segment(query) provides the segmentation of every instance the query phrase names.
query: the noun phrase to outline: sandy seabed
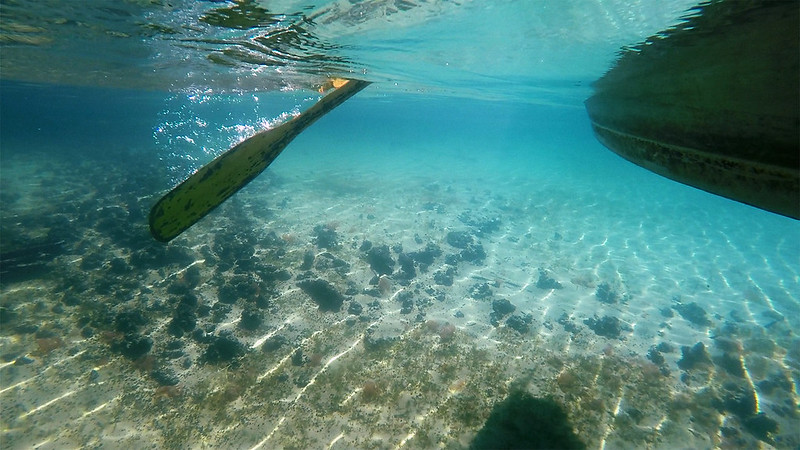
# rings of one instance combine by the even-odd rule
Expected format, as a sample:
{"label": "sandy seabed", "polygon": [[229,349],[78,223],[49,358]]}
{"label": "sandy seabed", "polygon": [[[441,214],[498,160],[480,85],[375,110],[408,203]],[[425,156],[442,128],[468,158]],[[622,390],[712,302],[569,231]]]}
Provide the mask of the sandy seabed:
{"label": "sandy seabed", "polygon": [[737,204],[713,214],[700,200],[710,196],[658,179],[651,185],[572,183],[520,171],[491,171],[445,155],[436,161],[380,162],[356,169],[322,158],[309,165],[302,147],[168,246],[155,242],[147,234],[146,213],[164,188],[163,175],[136,168],[138,159],[71,162],[33,153],[3,159],[3,251],[56,242],[49,254],[3,280],[0,334],[0,397],[4,448],[124,447],[195,448],[466,448],[498,402],[519,389],[562,405],[576,434],[591,448],[794,448],[800,445],[797,386],[800,366],[797,235],[776,236],[772,223],[797,232],[797,227]]}

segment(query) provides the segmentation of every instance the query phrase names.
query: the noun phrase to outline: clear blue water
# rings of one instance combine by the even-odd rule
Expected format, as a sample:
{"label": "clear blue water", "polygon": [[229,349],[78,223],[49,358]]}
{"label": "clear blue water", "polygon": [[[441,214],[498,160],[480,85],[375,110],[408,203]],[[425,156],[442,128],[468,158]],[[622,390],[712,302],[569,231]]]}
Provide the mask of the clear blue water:
{"label": "clear blue water", "polygon": [[[517,388],[558,403],[571,419],[568,425],[590,448],[760,447],[794,448],[800,443],[797,386],[800,376],[800,226],[797,222],[667,180],[618,158],[595,140],[582,103],[619,49],[673,24],[691,3],[669,6],[592,1],[471,3],[414,2],[410,13],[389,13],[403,2],[374,2],[366,17],[336,12],[349,2],[271,3],[275,12],[322,11],[310,31],[334,48],[299,45],[297,65],[225,66],[209,64],[216,43],[191,44],[205,30],[240,44],[272,29],[217,29],[197,18],[233,3],[189,2],[166,7],[63,11],[63,17],[88,13],[84,29],[51,28],[72,38],[72,44],[20,43],[23,38],[50,36],[19,27],[39,6],[9,3],[16,28],[7,25],[0,93],[1,250],[22,252],[28,267],[3,276],[0,334],[1,441],[6,448],[86,446],[124,447],[397,448],[467,447],[494,407]],[[375,83],[302,133],[260,177],[170,244],[156,243],[147,232],[147,212],[161,195],[215,156],[289,112],[304,110],[320,97],[309,87],[324,76],[305,70],[316,63],[339,75],[356,69]],[[324,312],[299,286],[307,278],[325,280],[347,298],[340,311]],[[107,30],[142,30],[142,23],[170,25],[176,33],[115,41]],[[365,242],[387,247],[394,271],[380,281]],[[465,232],[486,255],[469,259],[451,240],[451,232]],[[412,278],[402,269],[401,260],[432,245],[442,251],[429,262],[415,261]],[[92,59],[78,43],[98,37],[105,51]],[[39,23],[45,30],[62,23],[50,8]],[[29,67],[38,58],[52,58],[51,70],[36,72]],[[189,309],[196,323],[181,329],[172,323]],[[513,314],[493,316],[502,299],[516,306]],[[71,54],[87,59],[86,68],[67,63]],[[559,290],[538,285],[548,276],[561,284]],[[315,257],[309,272],[301,266],[309,253]],[[282,27],[296,16],[288,14],[271,26]],[[329,60],[314,60],[308,53],[322,52]],[[323,244],[332,230],[338,245]],[[27,49],[32,59],[14,58]]]}

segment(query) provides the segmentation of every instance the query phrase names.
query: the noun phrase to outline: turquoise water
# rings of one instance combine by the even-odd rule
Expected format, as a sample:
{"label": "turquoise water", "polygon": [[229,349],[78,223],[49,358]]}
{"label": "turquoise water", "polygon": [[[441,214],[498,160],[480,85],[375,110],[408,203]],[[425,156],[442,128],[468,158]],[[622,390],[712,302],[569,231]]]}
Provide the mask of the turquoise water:
{"label": "turquoise water", "polygon": [[[675,23],[692,1],[663,7],[643,2],[313,2],[270,2],[278,19],[250,10],[251,28],[216,27],[198,18],[237,3],[193,2],[143,6],[137,2],[58,11],[21,1],[7,5],[0,89],[0,245],[4,258],[0,326],[0,399],[4,448],[124,447],[345,448],[467,448],[497,404],[520,391],[555,402],[569,417],[565,426],[590,448],[794,448],[800,445],[797,386],[800,373],[800,227],[798,222],[669,181],[619,158],[596,141],[582,103],[619,50]],[[150,208],[170,188],[227,148],[290,114],[306,109],[320,97],[310,86],[328,74],[345,75],[352,70],[375,83],[302,133],[261,176],[169,245],[151,239],[146,219]],[[228,50],[292,24],[303,14],[316,18],[306,27],[313,39],[281,41],[283,60],[268,62],[261,50],[248,56]],[[321,280],[344,298],[341,308],[322,308],[307,288],[309,280]],[[78,44],[97,39],[106,51],[91,56]],[[209,54],[236,61],[224,66]],[[31,69],[46,59],[51,70]],[[392,262],[382,277],[379,260]]]}

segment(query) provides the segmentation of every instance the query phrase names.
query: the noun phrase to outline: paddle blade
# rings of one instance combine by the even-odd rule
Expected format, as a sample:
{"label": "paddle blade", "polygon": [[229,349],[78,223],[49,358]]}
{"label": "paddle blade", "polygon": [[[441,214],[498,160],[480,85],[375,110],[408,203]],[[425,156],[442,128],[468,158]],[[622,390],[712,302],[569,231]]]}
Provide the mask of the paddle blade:
{"label": "paddle blade", "polygon": [[369,82],[357,80],[347,80],[343,84],[300,115],[277,127],[257,134],[233,147],[200,169],[165,195],[151,208],[149,222],[152,237],[166,243],[179,235],[243,187],[263,171],[296,136],[315,121],[367,86]]}

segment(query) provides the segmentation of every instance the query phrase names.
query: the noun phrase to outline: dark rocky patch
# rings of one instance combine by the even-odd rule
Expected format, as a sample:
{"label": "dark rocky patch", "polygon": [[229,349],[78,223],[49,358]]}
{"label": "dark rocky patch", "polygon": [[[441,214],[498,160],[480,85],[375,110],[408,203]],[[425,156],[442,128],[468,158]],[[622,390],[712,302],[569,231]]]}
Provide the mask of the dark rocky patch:
{"label": "dark rocky patch", "polygon": [[242,356],[246,353],[246,347],[232,336],[216,336],[211,339],[211,343],[207,348],[202,357],[206,363],[217,364],[230,362]]}
{"label": "dark rocky patch", "polygon": [[261,326],[263,322],[263,318],[261,312],[254,308],[249,307],[242,310],[239,326],[243,329],[252,331],[257,330]]}
{"label": "dark rocky patch", "polygon": [[330,270],[336,271],[344,274],[350,270],[350,264],[340,258],[337,257],[329,252],[324,252],[316,257],[316,268],[321,271]]}
{"label": "dark rocky patch", "polygon": [[760,440],[774,445],[775,443],[772,437],[773,434],[778,432],[778,423],[774,420],[767,417],[765,413],[761,412],[753,416],[746,418],[743,423],[744,426],[747,431]]}
{"label": "dark rocky patch", "polygon": [[497,299],[492,302],[492,307],[493,311],[501,316],[501,317],[512,313],[516,310],[516,306],[511,303],[508,299],[502,298],[504,299]]}
{"label": "dark rocky patch", "polygon": [[363,311],[363,307],[360,303],[353,301],[349,304],[347,311],[350,314],[356,315],[360,315]]}
{"label": "dark rocky patch", "polygon": [[114,257],[109,262],[109,271],[116,275],[122,275],[130,272],[131,268],[124,259],[119,257]]}
{"label": "dark rocky patch", "polygon": [[408,314],[412,312],[414,305],[414,301],[412,292],[407,291],[402,291],[397,297],[397,301],[401,302],[401,309],[400,314]]}
{"label": "dark rocky patch", "polygon": [[262,281],[270,284],[281,281],[286,281],[290,280],[292,276],[290,272],[285,269],[272,265],[264,265],[260,267],[259,275]]}
{"label": "dark rocky patch", "polygon": [[363,252],[366,252],[372,248],[372,242],[368,240],[364,240],[361,245],[360,244],[359,250]]}
{"label": "dark rocky patch", "polygon": [[488,283],[484,282],[485,283],[477,283],[471,286],[468,290],[470,297],[480,300],[485,300],[491,298],[493,294],[490,287]]}
{"label": "dark rocky patch", "polygon": [[477,265],[481,265],[487,256],[485,252],[484,248],[481,243],[477,243],[468,245],[459,255],[460,260],[471,263]]}
{"label": "dark rocky patch", "polygon": [[335,229],[329,225],[325,224],[315,226],[314,231],[313,243],[319,248],[332,249],[338,247],[338,235]]}
{"label": "dark rocky patch", "polygon": [[506,324],[509,328],[513,329],[522,334],[525,334],[529,331],[533,318],[530,314],[515,314],[506,319]]}
{"label": "dark rocky patch", "polygon": [[400,339],[396,337],[382,336],[377,337],[370,333],[368,333],[364,339],[364,347],[366,351],[374,353],[381,352],[387,350],[393,346],[393,345]]}
{"label": "dark rocky patch", "polygon": [[168,333],[175,337],[180,337],[185,333],[190,333],[196,326],[196,297],[193,303],[191,300],[182,300],[177,306],[172,319],[168,326]]}
{"label": "dark rocky patch", "polygon": [[699,326],[710,326],[711,322],[707,315],[706,311],[695,302],[693,302],[685,305],[678,302],[674,307],[683,318],[692,323]]}
{"label": "dark rocky patch", "polygon": [[604,282],[599,285],[596,290],[595,295],[598,300],[603,303],[610,304],[614,304],[619,300],[620,296],[608,283]]}
{"label": "dark rocky patch", "polygon": [[373,271],[379,275],[391,275],[394,269],[395,262],[391,255],[388,245],[374,246],[367,253],[367,261]]}
{"label": "dark rocky patch", "polygon": [[313,266],[314,261],[315,259],[315,255],[313,251],[311,250],[307,250],[304,254],[303,261],[300,267],[301,270],[310,270]]}
{"label": "dark rocky patch", "polygon": [[409,257],[421,266],[430,266],[434,261],[438,257],[442,255],[442,251],[440,247],[434,243],[428,243],[425,248],[417,251],[408,253]]}
{"label": "dark rocky patch", "polygon": [[463,223],[473,228],[477,236],[481,236],[489,234],[499,230],[502,221],[498,218],[473,217],[471,211],[465,211],[458,215],[458,219]]}
{"label": "dark rocky patch", "polygon": [[434,280],[435,284],[445,286],[452,286],[454,281],[454,277],[456,273],[455,267],[451,266],[447,266],[446,269],[440,270],[434,273]]}
{"label": "dark rocky patch", "polygon": [[793,390],[793,384],[782,372],[774,372],[765,379],[756,384],[761,392],[767,395],[772,395],[777,390],[786,392],[787,394]]}
{"label": "dark rocky patch", "polygon": [[139,310],[130,310],[128,311],[123,311],[117,314],[115,318],[115,324],[116,330],[122,333],[128,334],[137,332],[139,328],[147,324],[147,319]]}
{"label": "dark rocky patch", "polygon": [[151,378],[155,381],[161,386],[173,386],[177,385],[180,381],[179,377],[171,370],[167,368],[158,368],[150,372]]}
{"label": "dark rocky patch", "polygon": [[400,253],[398,256],[398,262],[400,266],[400,270],[398,274],[395,275],[395,278],[399,280],[409,280],[413,279],[416,275],[416,270],[414,265],[414,261],[411,257],[404,253]]}
{"label": "dark rocky patch", "polygon": [[748,387],[740,386],[733,383],[725,383],[721,401],[723,409],[743,419],[750,417],[756,414],[757,410],[757,402],[755,392]]}
{"label": "dark rocky patch", "polygon": [[461,258],[460,254],[446,254],[444,260],[445,264],[455,266],[461,261]]}
{"label": "dark rocky patch", "polygon": [[681,347],[682,358],[677,363],[678,367],[683,370],[691,370],[701,366],[711,365],[711,358],[705,346],[702,342],[697,342],[693,347],[685,346]]}
{"label": "dark rocky patch", "polygon": [[103,266],[105,260],[105,256],[103,256],[103,252],[98,251],[84,255],[79,266],[81,270],[85,271],[98,269]]}
{"label": "dark rocky patch", "polygon": [[288,344],[288,339],[281,335],[273,335],[265,340],[261,347],[262,351],[267,352],[273,352],[279,349],[283,346]]}
{"label": "dark rocky patch", "polygon": [[338,312],[343,304],[344,298],[328,281],[321,279],[309,279],[298,282],[297,285],[318,304],[321,311]]}
{"label": "dark rocky patch", "polygon": [[665,363],[665,359],[661,353],[656,346],[651,346],[647,354],[647,359],[659,366],[663,365]]}
{"label": "dark rocky patch", "polygon": [[664,353],[672,353],[676,350],[674,346],[666,342],[661,342],[654,348],[658,351]]}
{"label": "dark rocky patch", "polygon": [[724,353],[712,359],[718,367],[720,367],[728,373],[734,376],[742,378],[745,376],[745,370],[741,360],[738,355],[734,355],[729,353]]}
{"label": "dark rocky patch", "polygon": [[557,319],[557,323],[561,324],[565,329],[567,331],[574,334],[578,333],[580,331],[580,327],[574,323],[574,322],[567,313],[562,313],[562,315]]}
{"label": "dark rocky patch", "polygon": [[536,287],[540,289],[550,290],[551,289],[562,289],[563,287],[560,283],[551,277],[549,275],[544,269],[540,268],[539,271],[539,277],[536,283]]}
{"label": "dark rocky patch", "polygon": [[239,298],[252,299],[257,297],[261,287],[257,283],[247,276],[243,275],[235,275],[230,280],[219,287],[218,292],[218,300],[223,303],[228,304],[234,304]]}
{"label": "dark rocky patch", "polygon": [[187,265],[194,262],[194,257],[189,249],[178,245],[173,245],[165,246],[162,244],[153,242],[148,244],[137,250],[131,253],[129,260],[130,264],[135,267],[140,268],[158,269],[168,265]]}
{"label": "dark rocky patch", "polygon": [[575,434],[566,414],[559,404],[550,399],[535,398],[522,391],[515,391],[494,407],[488,419],[470,443],[470,449],[497,449],[501,448],[550,449],[583,449],[586,447]]}
{"label": "dark rocky patch", "polygon": [[229,313],[232,311],[232,307],[229,305],[221,302],[217,302],[212,306],[211,311],[211,319],[213,323],[220,323],[224,321]]}
{"label": "dark rocky patch", "polygon": [[[291,358],[291,361],[292,365],[296,366],[300,366],[304,365],[307,361],[307,359],[304,354],[302,350],[303,349],[298,348],[293,354]],[[302,385],[308,384],[306,383]]]}
{"label": "dark rocky patch", "polygon": [[471,234],[465,231],[450,231],[446,236],[446,242],[450,245],[456,248],[462,249],[466,249],[469,245],[473,243],[473,238]]}
{"label": "dark rocky patch", "polygon": [[152,349],[153,341],[148,337],[136,335],[127,335],[122,341],[114,343],[111,347],[112,351],[119,352],[124,356],[132,360],[137,359],[145,355]]}
{"label": "dark rocky patch", "polygon": [[605,316],[599,319],[595,316],[584,320],[584,323],[599,336],[610,338],[619,338],[623,331],[630,331],[630,328],[617,318],[612,316]]}
{"label": "dark rocky patch", "polygon": [[671,318],[675,315],[674,314],[672,309],[668,307],[665,307],[660,310],[660,313],[663,317],[667,318]]}

